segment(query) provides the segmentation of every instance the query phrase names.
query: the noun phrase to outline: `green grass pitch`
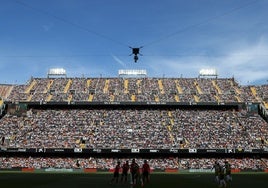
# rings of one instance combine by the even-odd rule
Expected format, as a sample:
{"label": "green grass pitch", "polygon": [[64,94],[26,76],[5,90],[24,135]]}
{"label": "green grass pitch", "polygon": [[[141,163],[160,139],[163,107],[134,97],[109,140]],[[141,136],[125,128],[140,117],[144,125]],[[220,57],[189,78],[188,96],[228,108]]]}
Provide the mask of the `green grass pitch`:
{"label": "green grass pitch", "polygon": [[[128,183],[126,184],[122,183],[114,184],[109,184],[114,174],[110,173],[41,173],[30,173],[0,172],[0,187],[17,188],[84,188],[88,187],[93,188],[128,188],[141,187],[140,185],[132,186]],[[146,188],[218,188],[217,184],[215,184],[214,179],[213,173],[191,173],[186,174],[174,173],[152,173],[151,176],[151,181],[143,186]],[[267,187],[268,181],[268,173],[239,173],[232,175],[233,179],[232,184],[227,187],[238,188],[252,188]]]}

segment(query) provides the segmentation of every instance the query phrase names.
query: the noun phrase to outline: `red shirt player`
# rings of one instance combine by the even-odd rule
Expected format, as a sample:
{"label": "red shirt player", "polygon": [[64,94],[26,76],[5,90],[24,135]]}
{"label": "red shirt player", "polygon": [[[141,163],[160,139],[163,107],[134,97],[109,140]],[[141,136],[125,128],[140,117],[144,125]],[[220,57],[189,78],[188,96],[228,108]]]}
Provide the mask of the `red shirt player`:
{"label": "red shirt player", "polygon": [[150,168],[149,163],[148,165],[147,160],[144,160],[144,163],[142,167],[142,173],[143,183],[149,182]]}
{"label": "red shirt player", "polygon": [[131,165],[130,165],[131,179],[132,177],[131,182],[131,184],[136,184],[140,176],[139,170],[139,166],[135,161],[135,159],[133,159]]}
{"label": "red shirt player", "polygon": [[118,161],[116,166],[114,170],[113,178],[112,178],[111,182],[112,184],[115,180],[116,183],[118,183],[120,168],[121,168],[120,163],[119,161]]}
{"label": "red shirt player", "polygon": [[128,172],[130,168],[128,161],[127,161],[123,164],[122,169],[121,183],[124,179],[125,184],[127,182]]}

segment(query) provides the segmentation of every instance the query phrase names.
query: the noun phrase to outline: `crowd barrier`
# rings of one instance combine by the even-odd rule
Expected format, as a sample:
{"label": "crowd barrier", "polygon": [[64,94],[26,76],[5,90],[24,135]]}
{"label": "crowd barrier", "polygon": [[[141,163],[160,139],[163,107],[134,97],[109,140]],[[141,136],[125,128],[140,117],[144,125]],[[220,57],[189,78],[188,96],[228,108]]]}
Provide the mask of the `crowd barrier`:
{"label": "crowd barrier", "polygon": [[[58,172],[67,173],[77,172],[78,173],[89,173],[108,172],[113,173],[114,171],[114,169],[102,169],[92,168],[76,169],[56,168],[46,168],[42,169],[28,168],[11,168],[9,169],[0,169],[0,171],[4,171],[23,172],[50,172],[54,173]],[[157,172],[176,173],[212,173],[214,172],[210,170],[212,169],[196,169],[182,170],[175,168],[168,168],[164,169],[151,169],[151,172]],[[246,172],[249,170],[233,169],[232,169],[231,172],[234,173]],[[250,170],[249,171],[254,172],[263,172],[268,173],[268,167],[267,169],[254,171]]]}

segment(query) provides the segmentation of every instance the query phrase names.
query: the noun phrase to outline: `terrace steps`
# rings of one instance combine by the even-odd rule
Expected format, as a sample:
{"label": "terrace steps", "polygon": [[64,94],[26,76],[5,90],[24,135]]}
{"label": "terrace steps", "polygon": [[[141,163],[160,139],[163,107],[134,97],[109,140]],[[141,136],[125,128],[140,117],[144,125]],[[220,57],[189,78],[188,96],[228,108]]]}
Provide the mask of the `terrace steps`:
{"label": "terrace steps", "polygon": [[134,102],[136,101],[136,96],[137,95],[133,94],[131,96],[131,101]]}
{"label": "terrace steps", "polygon": [[251,86],[250,89],[254,96],[256,97],[257,96],[257,92],[255,87],[253,86]]}
{"label": "terrace steps", "polygon": [[65,95],[68,91],[72,83],[72,81],[73,80],[69,79],[64,89],[64,91]]}
{"label": "terrace steps", "polygon": [[138,90],[137,89],[139,95],[140,94],[142,93],[141,87],[141,84],[142,80],[139,79],[139,81],[138,79],[136,83]]}
{"label": "terrace steps", "polygon": [[194,83],[197,90],[198,94],[203,94],[203,92],[198,83],[198,82],[195,81]]}
{"label": "terrace steps", "polygon": [[183,94],[183,91],[179,84],[178,80],[175,81],[177,90],[179,94]]}
{"label": "terrace steps", "polygon": [[53,95],[51,94],[50,93],[46,99],[47,103],[48,102],[52,99]]}
{"label": "terrace steps", "polygon": [[89,94],[89,96],[88,101],[91,102],[93,101],[94,95],[95,94]]}
{"label": "terrace steps", "polygon": [[91,80],[89,78],[86,83],[87,83],[87,87],[88,89],[91,84]]}
{"label": "terrace steps", "polygon": [[69,98],[67,100],[69,104],[72,100],[73,96],[71,94],[67,97]]}
{"label": "terrace steps", "polygon": [[107,80],[106,78],[105,83],[103,90],[103,93],[108,93],[110,80],[108,78]]}
{"label": "terrace steps", "polygon": [[260,102],[263,100],[259,97],[258,96],[257,91],[255,87],[253,86],[251,86],[250,89],[253,95],[259,103]]}
{"label": "terrace steps", "polygon": [[48,83],[47,82],[47,86],[45,92],[46,94],[50,89],[51,85],[53,84],[54,80],[50,79]]}
{"label": "terrace steps", "polygon": [[179,99],[179,96],[177,95],[175,95],[175,101],[177,102],[181,101]]}
{"label": "terrace steps", "polygon": [[240,95],[242,93],[240,89],[238,87],[234,87],[234,88],[236,92],[236,93]]}
{"label": "terrace steps", "polygon": [[159,79],[158,82],[159,87],[160,91],[161,94],[165,94],[163,83],[161,79]]}
{"label": "terrace steps", "polygon": [[172,116],[172,112],[170,111],[168,111],[168,115],[170,119],[168,120],[170,120],[170,124],[166,125],[166,123],[163,123],[164,126],[166,126],[168,132],[171,140],[174,144],[174,142],[175,140],[173,135],[172,132],[172,128],[174,124],[174,120]]}
{"label": "terrace steps", "polygon": [[28,96],[27,100],[28,102],[31,101],[31,100],[33,96],[33,94],[32,94]]}
{"label": "terrace steps", "polygon": [[124,94],[127,94],[128,93],[128,89],[129,81],[130,80],[126,79],[124,81]]}
{"label": "terrace steps", "polygon": [[266,101],[263,102],[266,109],[268,109],[268,102],[264,102]]}
{"label": "terrace steps", "polygon": [[34,79],[29,86],[25,91],[25,93],[28,93],[26,94],[30,93],[31,90],[36,84],[37,83],[35,79]]}
{"label": "terrace steps", "polygon": [[157,95],[155,95],[155,102],[159,102],[160,100],[159,96]]}
{"label": "terrace steps", "polygon": [[218,93],[218,94],[222,94],[222,92],[218,85],[217,84],[215,80],[212,80],[212,84],[216,89]]}
{"label": "terrace steps", "polygon": [[219,96],[215,95],[213,96],[216,98],[217,102],[220,102],[221,101]]}
{"label": "terrace steps", "polygon": [[240,97],[236,95],[235,98],[236,98],[238,102],[242,102],[241,101]]}
{"label": "terrace steps", "polygon": [[113,102],[115,98],[115,97],[112,93],[110,96],[110,102]]}
{"label": "terrace steps", "polygon": [[194,95],[195,102],[199,102],[199,97],[196,95]]}
{"label": "terrace steps", "polygon": [[4,103],[3,99],[1,97],[0,100],[0,106],[1,108]]}

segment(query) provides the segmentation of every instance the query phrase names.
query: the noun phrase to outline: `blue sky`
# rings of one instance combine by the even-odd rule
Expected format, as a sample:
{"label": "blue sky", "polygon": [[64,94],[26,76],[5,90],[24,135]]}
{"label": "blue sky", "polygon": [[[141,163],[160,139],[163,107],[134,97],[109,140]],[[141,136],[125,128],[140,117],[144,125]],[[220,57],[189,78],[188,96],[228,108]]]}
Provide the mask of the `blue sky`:
{"label": "blue sky", "polygon": [[[268,84],[268,0],[262,0],[134,0],[4,0],[0,0],[0,68],[1,72],[0,83],[25,83],[31,76],[38,77],[45,77],[49,69],[60,67],[66,69],[68,77],[79,77],[83,75],[87,77],[117,77],[119,69],[146,69],[149,77],[197,77],[201,68],[215,68],[221,78],[234,77],[241,84]],[[130,47],[139,47],[143,46],[138,62],[134,63]]]}

